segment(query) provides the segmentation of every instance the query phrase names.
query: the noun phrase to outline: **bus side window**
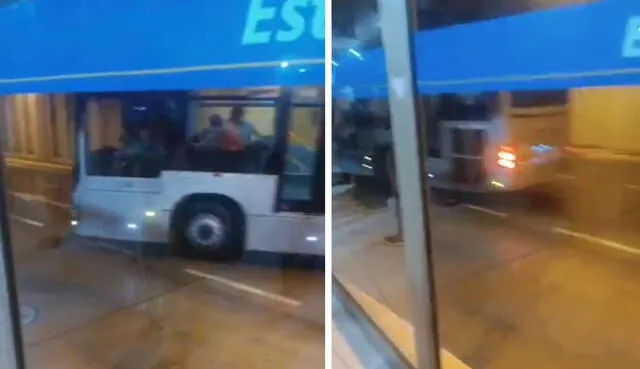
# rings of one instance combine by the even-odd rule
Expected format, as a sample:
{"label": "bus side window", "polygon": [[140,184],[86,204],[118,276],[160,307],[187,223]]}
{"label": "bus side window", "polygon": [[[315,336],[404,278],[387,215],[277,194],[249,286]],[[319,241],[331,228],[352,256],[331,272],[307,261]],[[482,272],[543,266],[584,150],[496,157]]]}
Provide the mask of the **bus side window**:
{"label": "bus side window", "polygon": [[564,106],[568,104],[568,94],[566,90],[553,90],[549,91],[519,91],[511,93],[511,104],[513,108],[530,108],[541,107],[560,106]]}
{"label": "bus side window", "polygon": [[88,118],[88,148],[87,173],[92,176],[105,176],[147,178],[159,177],[162,171],[168,169],[183,143],[184,137],[180,127],[184,125],[183,118],[179,113],[177,103],[160,93],[142,93],[130,94],[124,93],[119,95],[91,97],[86,106]]}
{"label": "bus side window", "polygon": [[[249,104],[243,105],[237,101],[211,101],[205,100],[198,103],[194,111],[196,123],[194,127],[195,131],[187,143],[184,167],[179,169],[190,171],[265,174],[269,173],[268,160],[273,146],[275,129],[274,122],[275,110],[273,106],[257,106]],[[236,132],[242,140],[241,145],[226,145],[230,132]],[[219,117],[220,123],[214,123],[211,117]]]}

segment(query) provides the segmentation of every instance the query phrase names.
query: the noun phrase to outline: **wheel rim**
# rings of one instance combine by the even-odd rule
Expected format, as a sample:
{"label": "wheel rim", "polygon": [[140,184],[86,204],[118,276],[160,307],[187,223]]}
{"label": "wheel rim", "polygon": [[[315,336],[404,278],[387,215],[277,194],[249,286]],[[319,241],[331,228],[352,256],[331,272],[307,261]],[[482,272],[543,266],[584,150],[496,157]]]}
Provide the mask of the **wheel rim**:
{"label": "wheel rim", "polygon": [[192,219],[187,228],[186,235],[193,245],[201,247],[214,248],[220,248],[225,238],[226,229],[223,220],[216,216],[211,214],[201,214]]}

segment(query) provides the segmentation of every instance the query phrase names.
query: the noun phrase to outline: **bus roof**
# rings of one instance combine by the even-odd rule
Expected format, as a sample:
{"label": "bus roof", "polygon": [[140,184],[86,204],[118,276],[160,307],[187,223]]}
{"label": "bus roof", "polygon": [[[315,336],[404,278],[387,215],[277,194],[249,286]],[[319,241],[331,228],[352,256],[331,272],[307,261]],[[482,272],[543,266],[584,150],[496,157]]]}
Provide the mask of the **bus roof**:
{"label": "bus roof", "polygon": [[[640,84],[640,1],[616,0],[605,0],[597,2],[566,7],[433,30],[417,32],[414,37],[418,84],[422,94],[433,94],[447,92],[469,92],[530,89],[563,89],[575,87]],[[387,78],[383,51],[377,50],[349,52],[334,61],[334,95],[339,98],[381,98],[387,95]]]}
{"label": "bus roof", "polygon": [[324,0],[313,0],[306,8],[290,6],[289,1],[281,1],[277,7],[261,0],[235,1],[192,0],[186,1],[164,0],[145,1],[111,0],[71,1],[65,0],[16,0],[0,6],[0,94],[31,92],[63,92],[131,90],[160,90],[278,86],[324,85]]}

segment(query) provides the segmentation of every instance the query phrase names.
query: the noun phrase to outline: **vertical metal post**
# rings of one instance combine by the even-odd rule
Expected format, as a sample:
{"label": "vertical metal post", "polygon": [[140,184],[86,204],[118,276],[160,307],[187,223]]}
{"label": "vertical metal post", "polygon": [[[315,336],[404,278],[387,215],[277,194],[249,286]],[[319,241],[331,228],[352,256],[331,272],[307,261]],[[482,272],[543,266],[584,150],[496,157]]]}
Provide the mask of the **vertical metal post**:
{"label": "vertical metal post", "polygon": [[392,121],[392,128],[397,187],[400,194],[399,202],[404,238],[405,263],[413,297],[413,317],[418,369],[440,369],[440,362],[433,268],[428,216],[428,204],[426,180],[424,173],[426,153],[422,132],[425,127],[420,123],[419,114],[415,101],[417,88],[412,40],[413,28],[410,24],[410,6],[406,2],[412,0],[378,0],[383,44],[388,76],[388,92]]}
{"label": "vertical metal post", "polygon": [[[396,172],[393,157],[389,158],[391,162],[386,165],[387,170],[390,176],[390,181],[392,185],[392,195],[395,199],[395,212],[397,224],[397,233],[391,236],[385,238],[386,242],[390,244],[397,244],[403,242],[403,238],[402,217],[399,197],[400,197],[397,185]],[[418,32],[420,0],[410,0],[411,4],[410,10],[412,15],[413,23],[410,29]],[[418,119],[425,117],[424,107],[422,101],[418,95],[418,114],[417,115]],[[423,130],[423,138],[426,143],[426,137],[424,134],[426,130]]]}

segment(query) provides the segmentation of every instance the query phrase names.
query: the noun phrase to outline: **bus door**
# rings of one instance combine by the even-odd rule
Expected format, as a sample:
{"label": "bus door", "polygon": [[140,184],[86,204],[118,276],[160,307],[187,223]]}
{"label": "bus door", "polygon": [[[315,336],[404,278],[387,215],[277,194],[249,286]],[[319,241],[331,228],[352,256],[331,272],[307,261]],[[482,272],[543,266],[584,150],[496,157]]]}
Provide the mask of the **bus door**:
{"label": "bus door", "polygon": [[[278,131],[286,134],[280,136],[284,149],[285,165],[279,179],[276,197],[275,212],[283,221],[287,221],[290,225],[291,234],[289,235],[292,247],[291,252],[320,255],[324,255],[325,172],[324,117],[324,94],[321,88],[312,88],[285,92],[279,102],[277,121]],[[305,97],[305,91],[310,95]],[[311,91],[316,91],[316,96]]]}
{"label": "bus door", "polygon": [[279,112],[277,120],[278,131],[284,133],[280,136],[283,141],[285,164],[279,181],[276,208],[277,212],[290,212],[314,215],[324,215],[324,119],[323,89],[311,88],[307,89],[301,88],[285,92],[279,102]]}

